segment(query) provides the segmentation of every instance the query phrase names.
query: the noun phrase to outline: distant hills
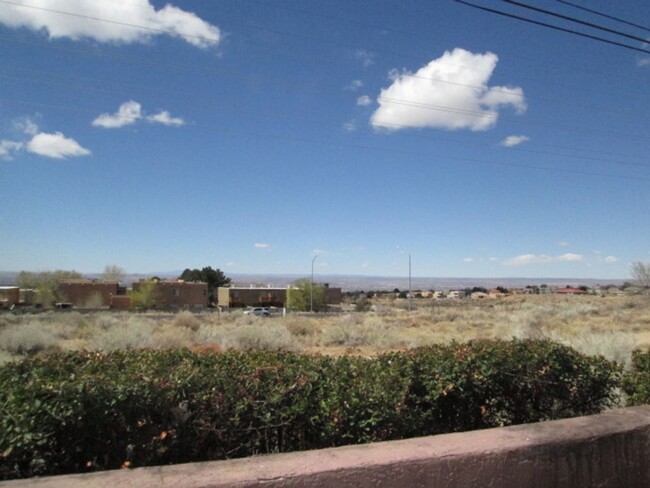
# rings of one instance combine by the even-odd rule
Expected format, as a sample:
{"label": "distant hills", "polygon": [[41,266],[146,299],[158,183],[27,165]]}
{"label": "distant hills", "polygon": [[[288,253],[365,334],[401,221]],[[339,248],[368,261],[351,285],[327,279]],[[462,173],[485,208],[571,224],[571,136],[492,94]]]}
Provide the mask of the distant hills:
{"label": "distant hills", "polygon": [[[611,284],[620,285],[626,280],[598,279],[556,278],[459,278],[437,277],[413,277],[411,281],[412,290],[443,290],[482,287],[489,289],[499,286],[507,288],[522,288],[528,285],[571,286],[589,286]],[[339,287],[346,291],[392,290],[396,288],[403,290],[408,290],[408,277],[349,275],[333,275],[319,274],[314,277],[316,283],[327,283],[333,287]],[[232,279],[233,285],[243,287],[258,286],[285,287],[294,281],[309,276],[293,274],[248,274],[226,273]],[[128,285],[143,278],[147,278],[155,275],[161,278],[177,278],[182,271],[172,271],[149,274],[129,274],[125,276],[124,282]],[[14,284],[18,273],[0,271],[0,285],[9,286]],[[99,273],[85,275],[89,278],[101,278]]]}

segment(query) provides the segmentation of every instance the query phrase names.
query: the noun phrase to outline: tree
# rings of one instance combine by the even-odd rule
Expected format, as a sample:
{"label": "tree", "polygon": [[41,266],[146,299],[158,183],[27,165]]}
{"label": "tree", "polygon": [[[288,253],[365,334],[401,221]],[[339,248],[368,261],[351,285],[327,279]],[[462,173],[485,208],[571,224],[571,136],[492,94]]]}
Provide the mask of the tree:
{"label": "tree", "polygon": [[179,279],[188,282],[204,282],[208,284],[208,292],[209,302],[212,303],[215,301],[215,293],[218,287],[226,287],[231,285],[231,278],[228,277],[219,269],[214,270],[209,266],[201,269],[185,269],[179,277]]}
{"label": "tree", "polygon": [[109,281],[118,281],[118,282],[123,280],[125,275],[125,270],[117,265],[106,265],[102,274],[102,279]]}
{"label": "tree", "polygon": [[36,291],[35,304],[45,307],[49,307],[62,298],[57,296],[58,282],[69,279],[78,279],[83,278],[81,274],[75,271],[57,270],[50,272],[44,272],[36,273],[24,271],[20,272],[16,280],[17,286],[24,289],[33,289]]}
{"label": "tree", "polygon": [[638,261],[632,263],[631,268],[632,275],[639,285],[645,287],[650,287],[650,263],[643,263]]}
{"label": "tree", "polygon": [[355,310],[359,312],[367,312],[371,310],[372,305],[366,294],[361,293],[358,297],[355,302]]}
{"label": "tree", "polygon": [[310,280],[306,278],[298,280],[293,283],[293,287],[287,289],[287,307],[295,310],[304,311],[308,311],[312,310],[312,297],[313,299],[313,311],[320,311],[325,310],[327,306],[325,296],[325,287],[321,285],[312,284]]}
{"label": "tree", "polygon": [[131,299],[134,308],[144,310],[152,308],[158,303],[159,299],[157,285],[158,280],[152,279],[141,280],[134,289],[130,291],[129,295]]}

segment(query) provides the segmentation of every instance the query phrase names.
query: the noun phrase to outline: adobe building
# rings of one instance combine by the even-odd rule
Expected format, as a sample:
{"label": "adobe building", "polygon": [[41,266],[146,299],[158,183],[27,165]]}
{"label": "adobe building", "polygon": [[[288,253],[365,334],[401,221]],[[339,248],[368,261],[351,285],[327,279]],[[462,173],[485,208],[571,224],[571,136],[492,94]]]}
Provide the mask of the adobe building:
{"label": "adobe building", "polygon": [[217,291],[217,301],[219,307],[230,308],[259,307],[284,307],[286,302],[287,292],[287,288],[239,287],[219,287]]}
{"label": "adobe building", "polygon": [[121,286],[117,281],[78,279],[73,280],[64,280],[58,283],[57,294],[59,302],[71,304],[75,308],[99,308],[110,307],[113,297],[126,295],[126,288]]}
{"label": "adobe building", "polygon": [[[207,283],[199,282],[186,282],[182,280],[165,281],[161,280],[154,280],[152,293],[154,297],[154,308],[169,310],[194,309],[205,309],[208,305],[208,287]],[[138,282],[134,282],[132,286],[134,292],[138,292],[141,288],[142,284],[147,282],[145,279]]]}
{"label": "adobe building", "polygon": [[0,308],[9,308],[16,305],[20,302],[20,291],[19,287],[15,286],[0,286]]}
{"label": "adobe building", "polygon": [[[217,301],[219,307],[228,308],[263,307],[272,307],[285,308],[287,300],[287,292],[288,288],[270,287],[219,287],[217,291]],[[325,303],[329,305],[340,305],[342,300],[342,288],[334,288],[324,285],[325,297]]]}

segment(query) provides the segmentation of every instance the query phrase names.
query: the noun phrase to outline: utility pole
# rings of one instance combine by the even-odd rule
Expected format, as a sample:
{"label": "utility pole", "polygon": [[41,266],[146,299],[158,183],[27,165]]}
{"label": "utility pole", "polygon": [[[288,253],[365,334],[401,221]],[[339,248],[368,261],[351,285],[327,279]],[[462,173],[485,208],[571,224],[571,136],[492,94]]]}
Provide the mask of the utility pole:
{"label": "utility pole", "polygon": [[411,277],[411,255],[409,252],[409,290],[408,301],[409,311],[413,310],[412,309],[412,296]]}
{"label": "utility pole", "polygon": [[310,312],[313,312],[313,296],[314,276],[314,262],[319,255],[318,254],[313,257],[311,264],[311,273],[310,294]]}

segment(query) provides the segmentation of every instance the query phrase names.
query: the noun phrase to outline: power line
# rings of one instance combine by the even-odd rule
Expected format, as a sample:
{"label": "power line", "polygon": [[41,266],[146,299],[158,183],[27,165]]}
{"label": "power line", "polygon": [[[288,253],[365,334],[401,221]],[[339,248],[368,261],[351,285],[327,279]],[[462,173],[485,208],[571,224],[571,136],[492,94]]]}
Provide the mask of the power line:
{"label": "power line", "polygon": [[[224,133],[233,133],[250,137],[261,137],[285,140],[304,143],[330,146],[336,148],[345,148],[374,151],[403,155],[417,156],[429,159],[434,157],[430,153],[356,144],[336,142],[304,138],[291,135],[254,132],[235,129],[228,127],[222,127],[214,130]],[[456,156],[444,156],[444,158],[464,162],[521,168],[526,169],[533,169],[571,174],[633,180],[650,181],[650,177],[635,175],[624,175],[580,170],[533,164],[513,163]],[[83,113],[90,113],[91,111],[83,108],[50,104],[13,99],[12,102],[16,103]],[[121,118],[137,121],[139,117],[123,115]],[[579,159],[593,159],[578,156],[560,155],[564,157]],[[456,141],[446,138],[438,138],[448,141],[463,143],[462,141]],[[629,163],[633,165],[647,168],[647,165]],[[271,116],[277,119],[282,119],[274,112]],[[604,160],[603,162],[618,164],[616,161]],[[302,122],[315,122],[312,120],[302,120]],[[258,111],[254,114],[260,115]],[[0,96],[0,101],[4,100]],[[286,115],[285,119],[290,118]]]}
{"label": "power line", "polygon": [[642,43],[647,43],[646,39],[609,28],[561,14],[530,5],[514,0],[500,0],[503,2],[541,13],[589,27],[606,32],[628,38],[629,39],[638,41]]}
{"label": "power line", "polygon": [[[482,116],[490,116],[492,115],[479,112],[465,111],[460,110],[449,107],[445,107],[423,104],[419,104],[416,102],[393,100],[386,100],[390,103],[400,103],[413,106],[419,106],[422,108],[428,108],[434,110],[438,110],[469,115]],[[481,89],[482,87],[475,86],[451,82],[444,80],[404,74],[404,76],[410,76],[444,83],[448,83],[462,85],[471,88]],[[282,82],[281,85],[290,86],[287,82]],[[293,85],[294,87],[299,86],[304,89],[304,85]],[[0,0],[5,3],[12,3],[5,0]],[[617,136],[621,136],[621,134],[609,133]],[[165,66],[164,64],[158,63],[151,63],[153,64],[157,64]],[[391,124],[397,128],[398,124]],[[508,92],[509,95],[514,95],[516,94]],[[89,89],[97,89],[90,87],[85,87]],[[545,125],[553,127],[550,123]],[[404,128],[408,126],[400,126],[400,128]],[[172,65],[166,65],[167,66],[175,67]],[[30,82],[34,80],[26,80]],[[578,155],[573,157],[579,157]]]}
{"label": "power line", "polygon": [[[470,116],[472,117],[497,119],[500,115],[494,113],[482,111],[466,110],[458,108],[384,97],[379,96],[376,100],[390,104],[401,105],[439,112]],[[560,128],[564,130],[581,133],[595,133],[611,137],[641,142],[648,142],[646,137],[618,133],[613,131],[597,130],[573,126],[568,126],[556,124],[552,124],[528,118],[521,123],[524,125],[534,125],[553,128]],[[44,80],[38,80],[30,78],[13,77],[7,74],[0,74],[0,78],[17,80],[23,82],[44,84],[61,87],[69,87],[70,85],[64,82],[55,82],[50,79]],[[389,125],[396,128],[413,128],[408,125],[385,122],[378,122],[378,125]],[[97,87],[84,87],[89,90],[111,93],[110,90]],[[176,93],[169,90],[154,89],[161,93]],[[195,103],[194,105],[200,107],[206,106],[204,103]],[[107,80],[95,80],[106,84]],[[186,98],[185,103],[190,104]],[[124,85],[120,83],[113,83],[119,85]],[[84,80],[78,77],[76,79]]]}
{"label": "power line", "polygon": [[616,46],[635,51],[650,54],[650,50],[645,49],[626,44],[592,35],[570,29],[539,21],[517,15],[483,6],[471,3],[465,0],[453,0],[456,2],[473,8],[492,13],[514,19],[567,33],[597,41]]}
{"label": "power line", "polygon": [[584,7],[568,1],[562,0],[555,0],[558,2],[590,13],[612,20],[631,26],[637,28],[650,32],[650,28],[616,17],[588,8]]}
{"label": "power line", "polygon": [[[58,82],[52,81],[52,73],[48,71],[32,70],[18,68],[19,70],[26,71],[47,75],[48,79],[21,78],[0,73],[1,78],[30,83],[36,83],[69,88],[71,84],[65,80],[74,80],[96,82],[116,86],[136,87],[135,85],[112,81],[104,79],[100,80],[77,77],[61,77],[64,81]],[[643,164],[583,155],[572,155],[521,148],[514,148],[510,150],[530,152],[603,162],[617,164],[643,167],[648,165]],[[447,137],[437,137],[430,134],[426,135],[407,133],[398,134],[403,137],[416,138],[426,140],[439,140],[464,144],[468,144],[468,141],[462,141]],[[480,115],[496,117],[492,115],[473,111],[463,111],[437,106],[423,104],[409,103],[407,105],[419,106],[426,108],[437,108],[441,111],[453,113]],[[269,112],[245,110],[238,105],[235,111],[241,113],[270,117],[278,119],[277,111],[273,110]],[[194,102],[186,98],[183,105],[204,108],[209,104],[207,99]],[[413,127],[386,121],[377,121],[383,127],[393,127],[397,129],[407,129]],[[110,89],[92,86],[83,89],[99,92],[112,93]],[[177,93],[173,91],[151,87],[147,89],[163,94]],[[575,148],[536,142],[538,144],[561,149],[576,150]],[[301,122],[325,125],[320,120],[308,119],[302,119]],[[382,97],[379,99],[399,104],[400,100]],[[605,153],[617,157],[637,157],[615,153]],[[288,114],[284,119],[297,120]],[[480,143],[473,143],[479,146],[486,146]],[[601,151],[596,152],[600,155],[605,154]],[[340,123],[335,123],[336,127],[340,127]]]}

